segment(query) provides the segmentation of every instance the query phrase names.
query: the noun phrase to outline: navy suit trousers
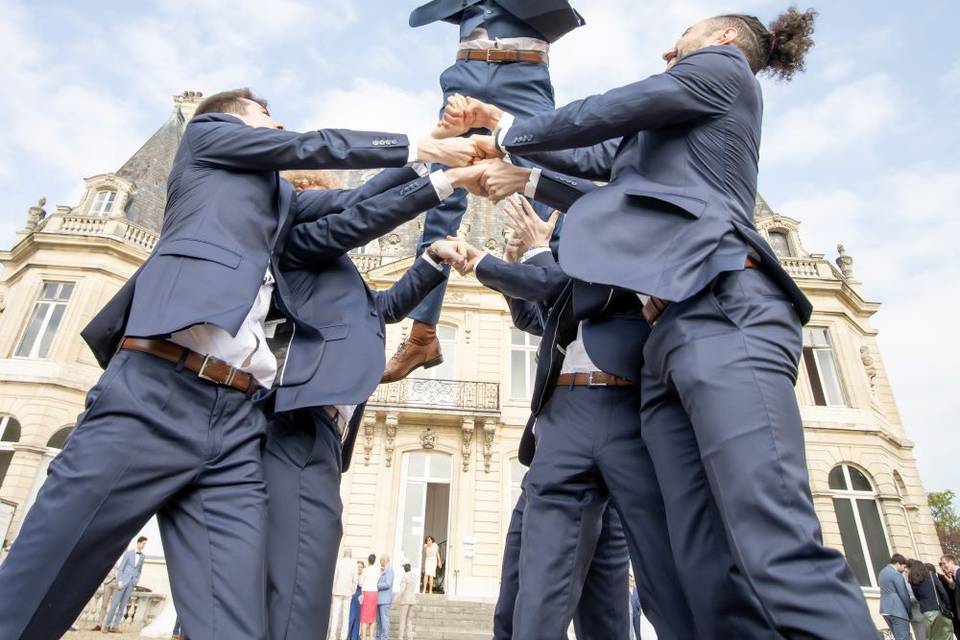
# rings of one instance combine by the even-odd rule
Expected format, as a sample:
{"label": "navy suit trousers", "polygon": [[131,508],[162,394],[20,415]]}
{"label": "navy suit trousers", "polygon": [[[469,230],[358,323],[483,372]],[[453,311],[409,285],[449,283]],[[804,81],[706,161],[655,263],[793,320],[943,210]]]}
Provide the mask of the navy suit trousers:
{"label": "navy suit trousers", "polygon": [[691,589],[704,595],[692,606],[710,626],[701,630],[702,637],[721,637],[712,631],[743,609],[715,589],[717,576],[726,571],[729,559],[721,550],[729,545],[741,582],[745,579],[769,621],[782,638],[871,640],[877,636],[862,594],[840,552],[823,547],[808,481],[802,422],[793,390],[801,351],[801,326],[797,313],[782,293],[759,269],[749,269],[721,275],[711,286],[690,299],[670,306],[654,327],[644,349],[645,365],[641,386],[643,434],[663,492],[671,541],[682,576],[691,578]]}
{"label": "navy suit trousers", "polygon": [[[578,640],[625,640],[628,636],[630,615],[628,601],[621,597],[628,585],[629,559],[626,541],[620,519],[615,510],[608,506],[603,515],[603,520],[593,555],[586,553],[591,544],[583,545],[585,552],[580,561],[590,563],[574,617],[574,625]],[[517,594],[519,589],[519,568],[522,522],[526,499],[522,492],[512,513],[504,548],[500,588],[494,615],[494,640],[511,640],[513,636],[513,619]]]}
{"label": "navy suit trousers", "polygon": [[266,636],[265,562],[266,494],[261,467],[261,446],[266,422],[262,413],[245,394],[206,382],[172,364],[146,354],[121,350],[115,355],[98,383],[88,393],[86,407],[61,454],[50,464],[49,474],[0,572],[0,639],[48,640],[61,637],[76,618],[132,537],[157,512],[175,604],[187,639],[257,640]]}
{"label": "navy suit trousers", "polygon": [[[514,636],[526,640],[555,640],[563,636],[580,596],[585,577],[578,559],[592,543],[592,530],[610,499],[620,514],[637,575],[640,599],[661,640],[697,638],[693,618],[674,566],[660,490],[640,435],[639,396],[633,387],[557,387],[536,419],[536,454],[524,481],[527,501],[523,516],[519,572],[520,582],[513,622]],[[627,603],[626,585],[615,600]]]}
{"label": "navy suit trousers", "polygon": [[[457,61],[439,76],[445,105],[447,98],[456,93],[491,103],[518,117],[526,117],[555,109],[554,94],[547,65],[535,63],[489,63],[482,61]],[[425,214],[422,234],[417,253],[418,257],[433,241],[456,235],[467,204],[467,190],[457,189],[455,194]],[[413,319],[432,324],[438,323],[446,285],[446,280],[431,291],[410,315]],[[540,216],[547,220],[551,210],[538,203],[533,204]],[[527,166],[531,164],[519,158],[512,158],[517,165]],[[467,134],[491,132],[484,130],[474,130]]]}
{"label": "navy suit trousers", "polygon": [[270,420],[264,454],[264,472],[270,498],[268,512],[268,598],[269,640],[313,640],[326,637],[328,626],[336,561],[342,534],[340,485],[341,473],[341,444],[334,428],[320,412],[297,411],[279,414]]}

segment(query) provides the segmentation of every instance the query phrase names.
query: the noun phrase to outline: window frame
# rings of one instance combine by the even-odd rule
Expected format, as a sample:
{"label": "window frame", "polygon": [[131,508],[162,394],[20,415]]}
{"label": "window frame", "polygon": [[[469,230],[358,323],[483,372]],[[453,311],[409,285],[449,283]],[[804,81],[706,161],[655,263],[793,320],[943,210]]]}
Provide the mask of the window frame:
{"label": "window frame", "polygon": [[[876,487],[876,482],[866,471],[856,465],[846,462],[842,462],[831,468],[831,472],[836,468],[841,468],[847,488],[843,489],[828,488],[832,500],[845,500],[849,501],[862,553],[871,583],[870,585],[860,585],[862,589],[879,589],[878,573],[874,566],[874,559],[871,554],[861,516],[856,501],[869,499],[874,503],[877,509],[882,535],[889,554],[892,547],[885,516]],[[872,488],[870,491],[852,489],[853,485],[849,469],[855,469],[869,482]],[[838,528],[840,527],[839,516],[836,511],[836,505],[832,504]],[[886,562],[887,558],[882,558],[882,562]]]}
{"label": "window frame", "polygon": [[[65,322],[69,305],[77,288],[77,281],[67,280],[42,280],[39,291],[35,297],[19,337],[12,351],[11,358],[28,360],[33,359],[46,360],[54,349],[59,332]],[[28,351],[25,355],[20,353],[27,337],[33,320],[38,311],[41,304],[46,305],[46,310]],[[39,351],[57,308],[62,305],[63,309],[53,334],[50,338],[46,352],[41,355]],[[56,285],[57,296],[61,295],[64,286],[70,285],[70,293],[66,299],[44,299],[44,292],[48,285]]]}
{"label": "window frame", "polygon": [[[104,188],[95,191],[90,208],[90,215],[99,216],[103,216],[112,213],[119,194],[116,189]],[[105,194],[101,199],[101,194]]]}
{"label": "window frame", "polygon": [[[509,339],[509,369],[510,373],[509,384],[509,397],[511,401],[527,401],[531,399],[535,382],[537,365],[536,358],[540,345],[541,338],[511,326],[508,333]],[[513,355],[516,351],[524,355],[524,396],[518,396],[514,395],[514,386]],[[515,344],[513,338],[516,333],[524,338],[524,344]],[[532,343],[533,339],[537,342]]]}
{"label": "window frame", "polygon": [[[769,244],[775,255],[779,258],[789,258],[796,257],[789,231],[781,228],[775,228],[767,230],[767,236]],[[776,248],[772,239],[774,235],[783,237],[786,247],[787,255],[781,255],[776,252]]]}
{"label": "window frame", "polygon": [[[4,413],[0,415],[0,452],[6,460],[4,464],[0,464],[0,486],[2,486],[17,450],[17,445],[19,444],[23,434],[23,427],[21,422],[14,416],[10,414]],[[17,425],[17,440],[5,440],[3,438],[11,420]]]}
{"label": "window frame", "polygon": [[[808,383],[814,406],[819,406],[835,408],[847,408],[851,407],[849,395],[844,383],[844,377],[837,354],[836,344],[832,336],[831,328],[827,326],[808,326],[803,328],[802,336],[801,355],[802,364],[808,378]],[[830,402],[820,361],[818,357],[818,352],[828,351],[833,366],[837,389],[841,400],[841,404],[834,404]],[[807,345],[807,332],[813,332],[819,330],[823,331],[828,347]],[[811,353],[813,367],[816,371],[820,390],[823,396],[823,404],[817,403],[817,393],[813,385],[814,381],[810,377],[810,366],[807,361],[807,355],[808,349]]]}
{"label": "window frame", "polygon": [[[460,336],[460,326],[450,323],[445,323],[441,321],[436,326],[437,338],[440,343],[442,353],[444,358],[444,362],[434,367],[428,369],[424,369],[418,377],[423,379],[440,380],[459,381],[458,355],[458,351]],[[453,329],[453,339],[441,338],[440,334],[442,328]],[[445,370],[445,365],[449,365],[450,377],[441,377],[438,373]]]}

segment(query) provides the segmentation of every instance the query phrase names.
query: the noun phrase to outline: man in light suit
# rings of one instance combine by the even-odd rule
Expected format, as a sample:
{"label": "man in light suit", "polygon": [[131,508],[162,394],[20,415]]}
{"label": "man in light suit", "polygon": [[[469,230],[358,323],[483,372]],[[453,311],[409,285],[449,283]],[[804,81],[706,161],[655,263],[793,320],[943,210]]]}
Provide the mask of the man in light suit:
{"label": "man in light suit", "polygon": [[390,557],[386,554],[382,554],[380,558],[380,564],[382,572],[378,581],[377,634],[377,640],[389,640],[389,636],[390,618],[389,614],[393,601],[393,594],[394,572],[390,564]]}
{"label": "man in light suit", "polygon": [[289,290],[280,272],[277,253],[294,221],[311,218],[314,199],[293,200],[291,187],[276,172],[287,169],[400,167],[414,160],[464,164],[475,150],[424,137],[419,143],[402,134],[332,130],[288,132],[247,89],[207,97],[185,129],[171,169],[163,227],[154,253],[81,333],[106,371],[87,396],[87,404],[66,447],[51,464],[49,474],[0,572],[0,637],[39,640],[60,637],[76,617],[127,541],[157,512],[175,601],[187,636],[207,640],[266,637],[265,551],[266,495],[260,462],[266,418],[251,397],[275,378],[276,362],[266,346],[264,325],[274,288],[283,311],[307,334],[322,335],[322,329],[289,313]]}
{"label": "man in light suit", "polygon": [[[470,96],[494,103],[514,113],[530,115],[555,109],[554,94],[548,67],[550,44],[585,22],[567,0],[434,0],[412,10],[409,22],[412,28],[441,21],[459,26],[459,42],[455,63],[441,74],[440,81],[445,104],[453,96]],[[443,362],[436,331],[446,286],[440,285],[410,314],[414,321],[410,335],[388,364],[382,381],[391,382],[405,377],[418,367],[431,367]],[[418,250],[418,256],[435,240],[455,235],[467,204],[467,192],[459,189],[455,196],[427,213]],[[445,130],[441,123],[434,135],[447,136],[461,135],[459,131]],[[540,213],[545,218],[550,211],[541,208]]]}
{"label": "man in light suit", "polygon": [[119,626],[125,612],[131,596],[139,580],[142,570],[144,559],[143,550],[147,541],[147,537],[141,536],[136,540],[136,549],[127,550],[122,556],[117,571],[117,583],[108,609],[99,627],[106,631],[119,631]]}
{"label": "man in light suit", "polygon": [[900,554],[894,554],[891,558],[890,563],[881,570],[878,578],[879,586],[881,591],[880,612],[894,636],[895,640],[910,640],[911,598],[904,575],[908,568],[908,560]]}
{"label": "man in light suit", "polygon": [[315,220],[296,225],[291,231],[281,254],[280,271],[290,290],[288,303],[295,313],[321,329],[320,333],[304,332],[288,320],[279,326],[269,341],[280,365],[275,387],[260,399],[270,415],[264,454],[264,471],[269,493],[267,553],[269,632],[270,640],[304,640],[326,635],[327,625],[337,626],[329,613],[336,555],[342,537],[340,477],[349,468],[366,401],[378,384],[384,362],[385,324],[399,322],[432,289],[446,278],[441,262],[452,255],[453,243],[439,240],[428,254],[421,256],[398,282],[386,292],[371,291],[346,252],[385,234],[439,202],[480,171],[474,167],[449,169],[422,176],[411,167],[384,170],[355,191],[319,190],[308,184],[296,198],[323,199],[328,203]]}
{"label": "man in light suit", "polygon": [[[603,166],[608,184],[579,199],[571,208],[560,248],[560,266],[576,279],[620,287],[645,296],[643,315],[653,327],[643,350],[644,364],[640,378],[642,431],[664,497],[672,546],[681,575],[696,575],[716,560],[699,552],[698,541],[706,530],[721,527],[729,540],[738,573],[746,579],[770,624],[787,638],[866,638],[875,633],[861,591],[841,554],[823,546],[807,478],[802,425],[793,388],[801,349],[801,325],[809,319],[812,307],[753,226],[763,97],[754,74],[764,70],[786,79],[802,69],[815,15],[789,10],[767,28],[755,16],[723,15],[694,24],[665,56],[667,72],[571,104],[552,113],[500,123],[490,147],[574,174],[576,167],[551,165],[541,152],[589,147],[605,140],[623,138],[612,159],[585,153],[591,167]],[[721,625],[724,611],[710,604],[704,613]]]}
{"label": "man in light suit", "polygon": [[329,640],[346,640],[349,630],[349,623],[350,601],[356,590],[358,583],[358,576],[356,568],[356,563],[352,558],[352,550],[348,547],[343,549],[342,556],[336,565],[333,584],[333,593],[328,636]]}

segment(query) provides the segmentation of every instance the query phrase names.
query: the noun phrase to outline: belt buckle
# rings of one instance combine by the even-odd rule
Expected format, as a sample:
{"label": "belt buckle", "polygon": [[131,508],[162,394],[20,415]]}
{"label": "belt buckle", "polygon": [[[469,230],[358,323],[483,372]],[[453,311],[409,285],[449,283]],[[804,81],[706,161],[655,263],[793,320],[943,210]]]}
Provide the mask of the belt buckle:
{"label": "belt buckle", "polygon": [[492,53],[495,49],[493,48],[488,48],[484,50],[485,52],[485,56],[487,64],[488,63],[492,62],[491,55],[491,51]]}
{"label": "belt buckle", "polygon": [[589,388],[598,387],[604,387],[608,386],[608,382],[594,382],[594,373],[600,373],[592,371],[588,373],[588,381],[587,385]]}
{"label": "belt buckle", "polygon": [[197,374],[199,378],[206,380],[219,385],[230,386],[237,372],[236,368],[231,367],[228,375],[225,381],[221,381],[210,376],[205,373],[207,366],[210,364],[211,360],[216,360],[210,354],[205,355]]}

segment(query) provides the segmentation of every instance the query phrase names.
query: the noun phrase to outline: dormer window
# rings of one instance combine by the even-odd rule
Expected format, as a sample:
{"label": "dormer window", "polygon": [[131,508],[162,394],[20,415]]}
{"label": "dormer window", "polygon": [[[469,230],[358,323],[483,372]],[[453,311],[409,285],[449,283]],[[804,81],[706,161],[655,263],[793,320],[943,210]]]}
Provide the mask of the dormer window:
{"label": "dormer window", "polygon": [[768,235],[770,244],[775,254],[779,257],[791,257],[792,253],[787,235],[787,233],[783,231],[770,231]]}
{"label": "dormer window", "polygon": [[96,192],[92,206],[90,211],[91,215],[102,215],[110,213],[112,211],[117,195],[117,190],[100,190]]}

